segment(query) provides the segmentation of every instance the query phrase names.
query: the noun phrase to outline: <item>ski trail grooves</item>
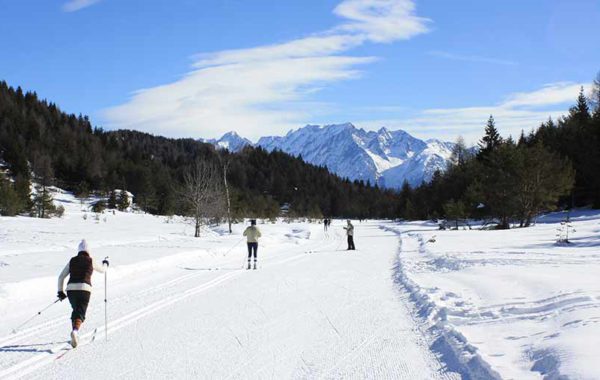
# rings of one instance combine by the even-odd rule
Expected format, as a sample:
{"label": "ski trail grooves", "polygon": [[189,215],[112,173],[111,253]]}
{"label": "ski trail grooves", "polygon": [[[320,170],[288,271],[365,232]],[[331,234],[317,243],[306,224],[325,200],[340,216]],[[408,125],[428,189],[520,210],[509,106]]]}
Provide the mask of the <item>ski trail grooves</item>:
{"label": "ski trail grooves", "polygon": [[[21,342],[26,338],[37,335],[46,331],[53,330],[63,322],[65,318],[61,316],[62,317],[57,317],[37,325],[20,330],[16,333],[6,336],[0,340],[0,348],[15,343]],[[171,287],[187,280],[201,276],[201,274],[196,274],[194,273],[178,277],[174,279],[157,285],[137,293],[137,296],[146,295],[163,289],[167,287]],[[111,304],[116,304],[128,297],[121,296],[111,300]]]}
{"label": "ski trail grooves", "polygon": [[[217,286],[227,281],[240,276],[247,272],[239,269],[239,271],[226,273],[208,282],[185,291],[180,294],[161,301],[157,301],[138,310],[128,314],[108,323],[108,328],[109,332],[113,333],[136,322],[140,319],[164,309],[172,305]],[[39,353],[30,358],[0,372],[0,379],[17,379],[27,375],[54,361],[58,356],[63,354],[61,351],[69,347],[69,343],[63,343],[52,348],[47,352]],[[305,258],[306,254],[299,254],[274,263],[265,264],[266,268],[274,265],[278,265]],[[93,331],[81,336],[82,341],[88,340],[94,332]],[[96,334],[102,334],[105,329],[103,325],[96,329]]]}
{"label": "ski trail grooves", "polygon": [[[24,350],[6,356],[9,367],[0,369],[1,378],[55,379],[72,378],[98,379],[181,378],[252,379],[391,378],[402,380],[444,380],[457,378],[446,373],[429,350],[421,331],[416,326],[393,280],[393,270],[398,242],[397,236],[390,232],[374,234],[379,223],[369,222],[357,225],[357,241],[362,249],[354,252],[337,251],[337,247],[345,242],[335,230],[329,231],[329,238],[312,225],[302,231],[312,229],[312,240],[301,236],[298,244],[289,244],[288,238],[278,238],[285,242],[284,249],[278,246],[274,237],[269,238],[264,263],[260,271],[197,272],[191,273],[172,268],[156,277],[152,273],[133,284],[122,283],[122,302],[112,302],[113,318],[108,327],[111,338],[107,343],[100,339],[90,346],[90,333],[82,335],[82,347],[72,351],[61,351],[67,344],[46,343],[39,348],[29,340]],[[102,303],[96,302],[88,323],[101,337],[104,333]],[[50,330],[35,338],[44,341],[55,340],[61,332]],[[42,352],[47,347],[55,351]],[[55,361],[62,354],[64,359]]]}

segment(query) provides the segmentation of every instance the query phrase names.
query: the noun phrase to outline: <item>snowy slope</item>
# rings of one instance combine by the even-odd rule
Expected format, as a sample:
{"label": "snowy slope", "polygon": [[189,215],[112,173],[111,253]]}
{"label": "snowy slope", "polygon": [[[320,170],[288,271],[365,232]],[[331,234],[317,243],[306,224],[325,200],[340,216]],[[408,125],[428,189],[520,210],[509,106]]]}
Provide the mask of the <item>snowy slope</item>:
{"label": "snowy slope", "polygon": [[[256,145],[270,151],[277,149],[295,156],[301,156],[305,161],[317,165],[325,166],[332,172],[342,177],[367,181],[391,188],[400,188],[405,180],[412,185],[419,185],[422,181],[430,181],[436,170],[445,170],[454,144],[433,140],[420,140],[401,130],[393,131],[383,128],[377,131],[367,131],[357,128],[350,123],[323,126],[309,125],[289,132],[284,136],[269,136],[260,138]],[[239,150],[248,141],[240,142],[240,137],[231,132],[219,140],[208,141],[218,146],[227,147],[233,151]]]}
{"label": "snowy slope", "polygon": [[251,141],[238,135],[236,132],[232,131],[225,134],[219,139],[200,139],[200,141],[214,145],[218,148],[222,149],[226,149],[232,152],[237,152],[249,145],[253,145]]}
{"label": "snowy slope", "polygon": [[423,181],[427,182],[431,180],[436,171],[443,171],[447,168],[454,144],[432,139],[426,141],[426,145],[419,151],[414,153],[404,164],[392,167],[382,172],[382,177],[385,182],[384,185],[388,187],[400,187],[405,180],[412,185],[420,185]]}
{"label": "snowy slope", "polygon": [[[201,239],[192,238],[193,228],[181,219],[170,219],[141,214],[107,213],[97,221],[90,214],[84,221],[80,203],[67,194],[57,196],[66,208],[65,219],[0,218],[0,378],[57,379],[148,379],[333,378],[456,379],[456,375],[446,373],[438,359],[429,349],[427,336],[415,323],[406,304],[406,293],[393,282],[393,269],[398,239],[393,232],[381,232],[377,223],[356,224],[358,252],[345,252],[342,222],[335,222],[327,234],[319,224],[296,223],[258,224],[263,233],[259,250],[260,268],[256,271],[240,270],[245,261],[245,248],[240,239],[244,225],[234,225],[234,234],[230,236],[220,227],[205,230]],[[93,257],[111,256],[111,266],[108,275],[108,342],[104,338],[103,276],[96,273],[92,279],[95,288],[82,334],[83,344],[74,351],[66,351],[70,311],[66,301],[53,306],[14,335],[10,330],[55,299],[56,277],[74,251],[77,241],[84,237],[88,239]]]}
{"label": "snowy slope", "polygon": [[349,122],[345,124],[324,126],[308,126],[289,132],[285,137],[263,137],[256,144],[268,150],[278,149],[294,155],[301,155],[307,162],[328,167],[333,172],[341,176],[356,179],[368,180],[386,187],[400,188],[405,180],[412,185],[417,185],[424,181],[429,181],[436,170],[444,170],[450,157],[453,144],[440,142],[436,140],[422,141],[401,130],[393,131],[383,128],[377,131],[367,131],[357,128]]}
{"label": "snowy slope", "polygon": [[438,342],[440,347],[455,347],[458,359],[478,367],[481,359],[505,379],[600,379],[600,367],[598,345],[600,333],[600,251],[600,211],[582,211],[574,215],[573,222],[576,231],[572,237],[570,245],[556,245],[555,232],[565,214],[552,214],[540,219],[538,225],[530,228],[499,231],[464,230],[458,231],[437,231],[435,226],[425,223],[411,223],[391,228],[399,234],[402,244],[399,253],[398,280],[411,292],[415,307],[422,318],[445,338]]}

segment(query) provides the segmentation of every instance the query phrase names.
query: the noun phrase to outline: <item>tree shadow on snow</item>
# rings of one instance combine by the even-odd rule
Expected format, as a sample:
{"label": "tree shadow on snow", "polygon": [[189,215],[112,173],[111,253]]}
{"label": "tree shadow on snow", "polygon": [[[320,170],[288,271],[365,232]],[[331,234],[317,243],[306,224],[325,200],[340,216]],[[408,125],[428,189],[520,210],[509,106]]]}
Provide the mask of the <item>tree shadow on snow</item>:
{"label": "tree shadow on snow", "polygon": [[600,247],[600,238],[593,238],[589,236],[583,237],[570,237],[568,243],[559,243],[554,240],[546,242],[534,244],[530,244],[522,246],[521,248],[526,249],[534,249],[547,248],[547,249],[559,247],[584,248],[582,247]]}

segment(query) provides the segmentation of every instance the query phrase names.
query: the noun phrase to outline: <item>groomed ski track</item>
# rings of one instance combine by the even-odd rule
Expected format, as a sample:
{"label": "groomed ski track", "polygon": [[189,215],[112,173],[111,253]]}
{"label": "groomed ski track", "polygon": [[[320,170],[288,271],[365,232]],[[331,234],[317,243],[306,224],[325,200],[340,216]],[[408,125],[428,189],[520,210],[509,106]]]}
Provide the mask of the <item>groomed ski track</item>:
{"label": "groomed ski track", "polygon": [[[65,353],[69,324],[66,304],[60,316],[39,319],[17,334],[0,337],[0,379],[108,379],[175,379],[342,379],[352,378],[427,379],[453,379],[457,377],[443,372],[443,366],[431,352],[416,320],[411,317],[406,295],[393,278],[399,238],[392,232],[382,230],[376,222],[356,224],[357,252],[346,252],[343,233],[333,228],[327,235],[317,228],[305,244],[286,245],[284,251],[274,245],[259,248],[259,270],[242,270],[244,246],[240,245],[235,253],[208,267],[192,267],[183,263],[149,271],[129,279],[116,282],[109,288],[109,340],[105,342],[103,293],[99,285],[93,295],[80,347]],[[102,284],[101,276],[96,275],[96,284]],[[95,341],[89,342],[96,328]],[[266,224],[262,234],[270,233]]]}

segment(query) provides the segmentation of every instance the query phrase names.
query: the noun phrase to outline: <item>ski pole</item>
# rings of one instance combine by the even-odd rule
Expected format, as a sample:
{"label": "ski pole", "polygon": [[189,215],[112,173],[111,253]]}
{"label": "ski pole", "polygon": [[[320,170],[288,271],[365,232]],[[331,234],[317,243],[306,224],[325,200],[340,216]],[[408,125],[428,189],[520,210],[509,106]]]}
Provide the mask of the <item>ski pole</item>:
{"label": "ski pole", "polygon": [[244,240],[244,237],[243,237],[233,245],[227,252],[223,254],[224,257],[228,255],[232,250]]}
{"label": "ski pole", "polygon": [[[105,298],[104,296],[105,312],[105,338],[106,342],[108,340],[107,317],[107,279],[108,265],[104,273],[104,292]],[[108,261],[109,256],[105,257],[104,261]]]}
{"label": "ski pole", "polygon": [[63,301],[59,298],[38,312],[30,318],[17,327],[12,330],[12,333],[15,334],[24,326],[48,309],[55,304],[61,301]]}

